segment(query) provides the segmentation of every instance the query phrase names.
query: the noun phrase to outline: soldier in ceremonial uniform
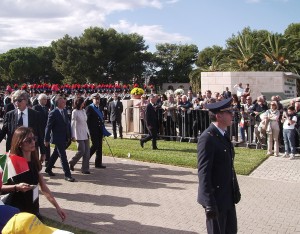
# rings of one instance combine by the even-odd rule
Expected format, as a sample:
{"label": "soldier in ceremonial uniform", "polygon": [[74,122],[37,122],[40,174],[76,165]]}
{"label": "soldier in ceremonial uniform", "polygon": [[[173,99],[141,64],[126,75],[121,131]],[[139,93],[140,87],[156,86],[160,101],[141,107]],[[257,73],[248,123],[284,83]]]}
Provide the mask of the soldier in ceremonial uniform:
{"label": "soldier in ceremonial uniform", "polygon": [[207,104],[206,107],[209,111],[212,124],[200,135],[198,142],[198,176],[199,180],[198,197],[198,202],[205,208],[207,231],[209,233],[237,233],[237,221],[235,205],[240,201],[240,195],[241,197],[234,167],[234,148],[226,132],[227,127],[231,125],[232,115],[231,99],[230,98],[215,103]]}
{"label": "soldier in ceremonial uniform", "polygon": [[103,136],[105,136],[104,130],[103,125],[104,127],[104,120],[102,112],[99,106],[100,100],[100,96],[97,92],[91,95],[91,98],[93,102],[93,103],[87,106],[86,109],[87,119],[87,123],[89,130],[91,138],[92,145],[90,149],[90,156],[91,158],[94,153],[96,153],[95,162],[95,168],[105,168],[107,167],[103,165],[102,160],[102,150]]}

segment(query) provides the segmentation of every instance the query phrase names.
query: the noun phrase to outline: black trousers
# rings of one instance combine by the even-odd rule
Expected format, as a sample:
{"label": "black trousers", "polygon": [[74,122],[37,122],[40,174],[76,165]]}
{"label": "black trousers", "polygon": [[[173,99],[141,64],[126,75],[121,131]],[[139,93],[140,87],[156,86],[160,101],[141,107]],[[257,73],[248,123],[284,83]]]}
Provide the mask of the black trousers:
{"label": "black trousers", "polygon": [[232,208],[225,211],[219,212],[219,214],[217,218],[215,219],[208,219],[206,220],[207,232],[209,234],[236,234],[237,232],[237,223],[236,210],[234,205]]}
{"label": "black trousers", "polygon": [[113,132],[114,138],[117,138],[117,126],[118,124],[119,132],[119,136],[122,137],[123,137],[122,130],[123,130],[122,125],[121,119],[117,119],[119,120],[111,121],[112,123]]}
{"label": "black trousers", "polygon": [[50,143],[49,146],[46,147],[45,145],[45,149],[46,151],[45,152],[45,157],[46,155],[45,160],[47,162],[48,162],[50,158]]}
{"label": "black trousers", "polygon": [[90,158],[96,151],[95,166],[97,167],[102,165],[102,146],[103,140],[103,136],[102,134],[97,137],[95,136],[91,136],[92,147],[91,145],[90,150]]}
{"label": "black trousers", "polygon": [[158,129],[154,128],[150,129],[148,129],[149,133],[145,138],[141,139],[141,141],[145,143],[146,142],[152,139],[152,148],[155,149],[157,148],[157,137]]}
{"label": "black trousers", "polygon": [[61,163],[64,173],[66,177],[71,177],[71,173],[70,170],[66,153],[66,147],[67,149],[69,145],[68,144],[70,143],[57,143],[59,144],[55,144],[55,147],[53,152],[49,159],[48,164],[46,168],[46,171],[51,171],[58,157],[60,157]]}

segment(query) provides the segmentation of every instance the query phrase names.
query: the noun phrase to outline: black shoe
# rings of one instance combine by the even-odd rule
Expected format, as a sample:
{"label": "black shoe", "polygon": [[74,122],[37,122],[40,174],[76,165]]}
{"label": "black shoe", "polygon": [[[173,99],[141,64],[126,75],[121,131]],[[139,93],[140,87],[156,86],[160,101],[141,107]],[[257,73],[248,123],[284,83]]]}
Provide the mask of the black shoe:
{"label": "black shoe", "polygon": [[45,170],[46,173],[50,176],[55,176],[55,172],[54,174],[51,170]]}
{"label": "black shoe", "polygon": [[151,149],[155,150],[159,150],[158,149],[157,147],[155,147]]}
{"label": "black shoe", "polygon": [[117,139],[116,135],[115,137],[114,135],[114,139]]}
{"label": "black shoe", "polygon": [[101,164],[102,165],[95,165],[95,168],[105,169],[107,167],[105,166]]}
{"label": "black shoe", "polygon": [[65,177],[65,180],[69,182],[74,182],[76,180],[72,177]]}
{"label": "black shoe", "polygon": [[80,173],[84,174],[91,174],[91,172],[87,171],[84,171]]}
{"label": "black shoe", "polygon": [[74,171],[74,166],[69,163],[70,170],[73,171]]}
{"label": "black shoe", "polygon": [[140,141],[140,144],[143,149],[144,147],[144,143],[141,139]]}
{"label": "black shoe", "polygon": [[123,139],[123,136],[120,136],[121,139]]}

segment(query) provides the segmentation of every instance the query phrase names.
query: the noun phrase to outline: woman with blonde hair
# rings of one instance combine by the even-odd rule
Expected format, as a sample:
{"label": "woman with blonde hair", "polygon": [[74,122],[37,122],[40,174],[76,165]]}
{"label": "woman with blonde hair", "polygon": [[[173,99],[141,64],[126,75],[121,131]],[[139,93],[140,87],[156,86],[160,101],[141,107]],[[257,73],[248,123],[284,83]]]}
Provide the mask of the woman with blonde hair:
{"label": "woman with blonde hair", "polygon": [[23,173],[18,175],[11,180],[9,184],[14,184],[14,193],[10,205],[20,209],[21,212],[26,212],[31,213],[35,215],[41,219],[41,216],[39,212],[39,204],[38,189],[37,185],[39,185],[41,191],[45,196],[50,203],[55,207],[58,214],[64,222],[66,215],[60,207],[51,193],[44,179],[42,174],[40,172],[42,167],[39,161],[35,145],[37,139],[32,128],[24,127],[18,127],[14,133],[12,138],[12,142],[10,151],[10,155],[14,155],[22,157],[26,159],[29,167],[29,171]]}
{"label": "woman with blonde hair", "polygon": [[266,132],[268,136],[267,138],[268,138],[267,144],[268,146],[267,155],[269,156],[273,155],[273,141],[274,143],[274,156],[277,157],[279,156],[279,139],[278,141],[280,129],[279,126],[279,120],[280,112],[278,109],[277,103],[276,101],[272,101],[270,104],[270,109],[266,111],[265,115],[266,127]]}

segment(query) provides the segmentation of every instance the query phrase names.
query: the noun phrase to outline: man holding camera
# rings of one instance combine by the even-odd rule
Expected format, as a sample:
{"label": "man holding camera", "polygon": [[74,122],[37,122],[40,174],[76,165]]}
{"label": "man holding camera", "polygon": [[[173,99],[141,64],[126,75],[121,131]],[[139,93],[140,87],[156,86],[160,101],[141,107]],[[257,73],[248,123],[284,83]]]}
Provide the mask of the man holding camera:
{"label": "man holding camera", "polygon": [[297,115],[296,115],[294,106],[289,106],[286,113],[285,111],[282,118],[283,126],[283,136],[285,148],[285,153],[283,156],[284,158],[288,158],[288,156],[291,160],[295,159],[296,148],[295,147],[295,136],[296,132],[295,130],[295,126],[297,122]]}

